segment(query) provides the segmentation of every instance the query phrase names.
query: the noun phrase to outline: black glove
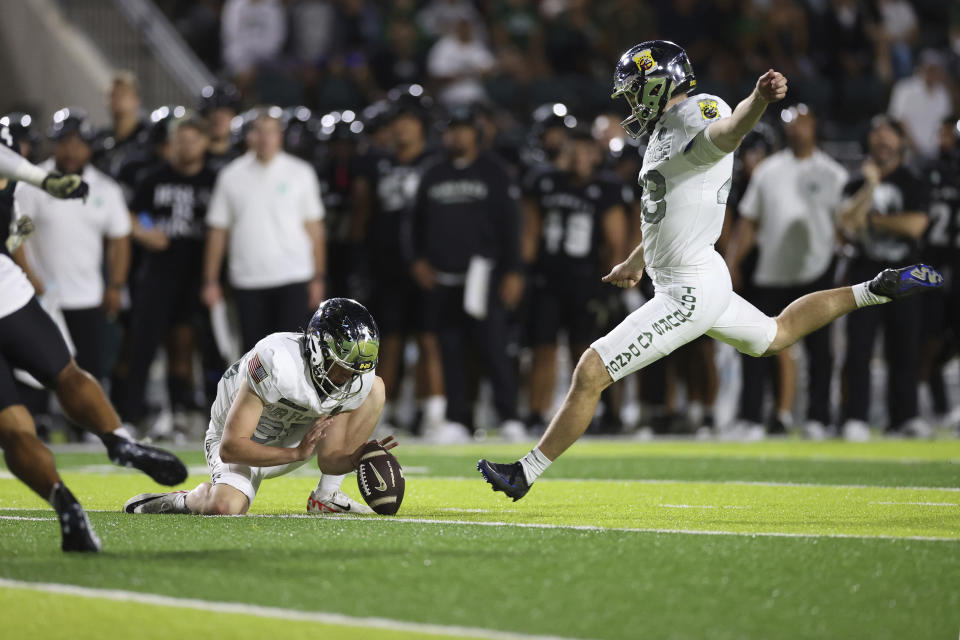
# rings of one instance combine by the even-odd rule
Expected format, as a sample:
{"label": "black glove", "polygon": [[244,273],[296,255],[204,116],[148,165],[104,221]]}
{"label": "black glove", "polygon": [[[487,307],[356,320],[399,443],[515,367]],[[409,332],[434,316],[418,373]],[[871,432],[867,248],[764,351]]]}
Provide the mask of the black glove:
{"label": "black glove", "polygon": [[89,192],[89,186],[78,174],[68,174],[64,175],[57,172],[51,172],[46,177],[41,184],[41,188],[54,197],[63,199],[82,198],[85,203]]}

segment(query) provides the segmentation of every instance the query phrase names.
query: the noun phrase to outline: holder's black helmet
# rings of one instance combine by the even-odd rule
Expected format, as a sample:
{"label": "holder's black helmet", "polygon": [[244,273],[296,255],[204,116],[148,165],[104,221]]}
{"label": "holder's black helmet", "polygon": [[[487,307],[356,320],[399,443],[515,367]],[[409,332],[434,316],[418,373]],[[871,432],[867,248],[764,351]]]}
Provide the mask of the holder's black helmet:
{"label": "holder's black helmet", "polygon": [[[378,328],[372,316],[364,306],[354,300],[346,298],[332,298],[321,303],[305,330],[303,340],[303,352],[308,364],[313,383],[322,399],[329,399],[342,403],[361,392],[362,386],[356,383],[363,374],[373,370],[377,367],[380,337]],[[331,380],[330,373],[336,364],[352,373],[346,382],[338,384]]]}
{"label": "holder's black helmet", "polygon": [[625,97],[631,109],[631,115],[620,123],[629,136],[635,139],[651,130],[661,115],[668,100],[675,94],[691,91],[696,85],[696,79],[687,54],[680,46],[668,41],[654,40],[637,44],[622,55],[615,68],[612,98]]}

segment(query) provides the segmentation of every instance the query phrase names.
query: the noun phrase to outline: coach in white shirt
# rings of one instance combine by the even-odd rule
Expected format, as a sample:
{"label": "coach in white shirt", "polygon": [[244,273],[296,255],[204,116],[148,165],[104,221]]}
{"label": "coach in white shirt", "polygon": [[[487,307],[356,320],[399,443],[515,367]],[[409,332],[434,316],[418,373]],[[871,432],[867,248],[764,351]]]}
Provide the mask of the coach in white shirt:
{"label": "coach in white shirt", "polygon": [[[727,258],[735,284],[739,281],[740,263],[755,245],[759,253],[753,279],[756,289],[754,304],[766,313],[777,315],[792,301],[810,292],[831,287],[836,234],[835,211],[841,201],[848,174],[842,166],[816,147],[816,120],[805,104],[784,110],[782,115],[788,147],[762,161],[756,168],[739,206],[741,217]],[[808,415],[804,430],[808,437],[822,439],[830,422],[829,403],[830,376],[832,368],[828,329],[821,329],[804,338],[809,368]],[[790,353],[787,349],[777,357],[782,358],[778,416],[771,423],[777,432],[790,424],[796,373]],[[745,359],[743,389],[762,390],[768,363],[758,359]],[[753,393],[753,402],[741,403],[747,422],[760,422],[763,391]]]}
{"label": "coach in white shirt", "polygon": [[219,175],[207,214],[208,233],[204,261],[203,301],[211,308],[221,300],[220,275],[224,254],[228,253],[228,279],[235,293],[244,351],[269,333],[298,330],[323,298],[326,261],[323,222],[324,213],[317,177],[311,165],[282,151],[283,131],[278,109],[272,107],[256,116],[247,140],[250,151],[226,166]]}
{"label": "coach in white shirt", "polygon": [[[42,286],[47,303],[57,306],[62,312],[75,347],[77,364],[98,379],[103,378],[103,343],[107,316],[113,316],[120,310],[123,290],[126,286],[130,260],[130,219],[121,188],[113,179],[90,165],[93,130],[80,110],[62,109],[56,113],[50,132],[54,145],[54,156],[39,166],[45,169],[80,174],[90,186],[90,194],[86,202],[77,199],[61,200],[29,185],[18,185],[16,196],[22,213],[32,218],[36,227],[36,233],[25,246],[31,263]],[[106,258],[106,283],[104,279],[104,258]]]}

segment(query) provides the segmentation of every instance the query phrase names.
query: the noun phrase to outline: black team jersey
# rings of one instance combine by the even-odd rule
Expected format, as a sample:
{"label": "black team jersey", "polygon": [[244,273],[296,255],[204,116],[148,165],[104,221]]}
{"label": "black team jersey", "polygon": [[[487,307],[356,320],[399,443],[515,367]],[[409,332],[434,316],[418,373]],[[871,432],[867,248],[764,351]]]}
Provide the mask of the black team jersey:
{"label": "black team jersey", "polygon": [[[904,212],[926,212],[928,208],[928,197],[927,188],[923,181],[904,166],[900,166],[884,178],[874,189],[871,211],[879,215],[894,215]],[[859,255],[874,262],[895,264],[912,262],[918,258],[919,243],[914,239],[868,227],[866,234],[855,244]],[[844,190],[845,196],[853,196],[863,185],[865,180],[861,177],[848,182]]]}
{"label": "black team jersey", "polygon": [[483,151],[472,164],[464,168],[458,168],[448,159],[437,161],[424,172],[413,209],[412,241],[414,258],[424,257],[437,271],[465,274],[472,256],[478,255],[493,259],[498,273],[520,269],[519,240],[520,229],[518,206],[519,190],[511,184],[506,168],[498,157]]}
{"label": "black team jersey", "polygon": [[398,261],[403,255],[403,232],[405,221],[416,196],[419,184],[429,157],[428,153],[423,153],[409,163],[402,163],[392,156],[381,156],[369,163],[367,168],[372,184],[374,203],[371,224],[371,234],[372,246],[379,256],[378,261],[381,265],[391,269],[396,267]]}
{"label": "black team jersey", "polygon": [[533,201],[540,211],[540,236],[535,271],[536,275],[560,282],[568,278],[597,278],[606,267],[601,262],[601,250],[603,243],[603,216],[612,207],[632,202],[634,194],[630,187],[622,183],[616,175],[608,173],[599,174],[584,182],[578,182],[571,173],[556,170],[531,174],[525,187],[525,197]]}
{"label": "black team jersey", "polygon": [[217,173],[206,166],[195,175],[187,176],[177,173],[170,164],[164,163],[157,166],[143,176],[133,197],[132,210],[137,217],[146,213],[152,225],[162,230],[170,240],[170,248],[177,250],[183,248],[193,250],[202,249],[205,236],[205,219]]}
{"label": "black team jersey", "polygon": [[937,163],[929,172],[930,192],[930,205],[929,209],[930,221],[925,237],[924,260],[938,268],[948,266],[952,266],[956,279],[960,263],[960,160],[948,159]]}
{"label": "black team jersey", "polygon": [[0,254],[10,256],[6,246],[6,242],[10,235],[14,216],[14,193],[16,186],[16,182],[12,180],[8,180],[6,186],[0,190]]}

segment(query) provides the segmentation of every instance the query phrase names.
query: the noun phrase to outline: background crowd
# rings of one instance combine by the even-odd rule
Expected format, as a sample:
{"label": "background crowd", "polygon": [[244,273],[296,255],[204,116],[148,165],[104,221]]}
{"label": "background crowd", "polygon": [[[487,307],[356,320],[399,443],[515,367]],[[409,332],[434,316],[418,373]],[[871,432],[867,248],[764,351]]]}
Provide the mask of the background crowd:
{"label": "background crowd", "polygon": [[[20,112],[5,116],[24,154],[60,170],[82,172],[92,187],[87,206],[22,189],[21,209],[38,227],[27,248],[32,279],[46,306],[60,317],[81,366],[108,383],[123,421],[154,437],[197,436],[224,368],[270,331],[298,331],[324,297],[349,296],[369,306],[383,334],[379,369],[389,395],[382,428],[408,430],[440,443],[462,441],[493,427],[510,440],[542,429],[555,408],[560,354],[578,354],[653,292],[642,288],[624,295],[598,279],[639,241],[639,169],[644,148],[624,137],[618,123],[627,113],[609,100],[611,69],[622,51],[647,38],[670,38],[688,50],[702,90],[736,104],[770,66],[788,75],[791,91],[739,149],[720,249],[739,293],[772,315],[803,292],[866,279],[883,266],[924,260],[945,272],[944,293],[861,311],[836,330],[823,329],[779,357],[718,368],[714,342],[699,339],[607,393],[593,429],[598,432],[707,433],[714,427],[718,389],[741,389],[735,413],[737,437],[756,438],[797,428],[810,438],[866,439],[871,424],[903,435],[930,436],[933,426],[957,421],[957,394],[943,374],[957,354],[960,290],[960,131],[957,127],[960,9],[939,0],[756,0],[644,2],[542,0],[392,2],[240,0],[192,2],[159,1],[187,41],[223,81],[202,91],[194,105],[142,105],[136,76],[118,71],[107,96],[112,123],[97,131],[79,108],[64,107],[48,123]],[[55,415],[43,391],[30,392],[34,413]],[[874,383],[885,362],[886,391]],[[150,380],[167,378],[159,394]]]}

